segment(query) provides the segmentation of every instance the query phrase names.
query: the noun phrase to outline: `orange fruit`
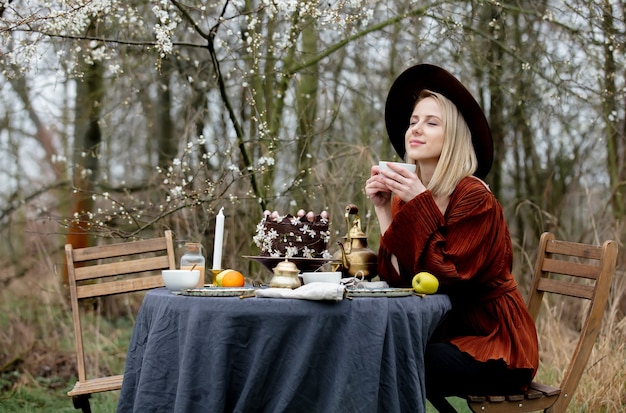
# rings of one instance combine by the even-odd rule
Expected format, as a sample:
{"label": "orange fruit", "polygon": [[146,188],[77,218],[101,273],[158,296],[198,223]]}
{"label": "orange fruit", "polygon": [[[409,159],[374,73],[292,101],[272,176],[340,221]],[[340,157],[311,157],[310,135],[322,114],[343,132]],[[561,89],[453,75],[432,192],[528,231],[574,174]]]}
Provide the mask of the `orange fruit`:
{"label": "orange fruit", "polygon": [[[245,283],[244,277],[239,271],[228,269],[223,271],[217,276],[218,286],[227,287],[243,287]],[[221,278],[221,283],[219,282]]]}

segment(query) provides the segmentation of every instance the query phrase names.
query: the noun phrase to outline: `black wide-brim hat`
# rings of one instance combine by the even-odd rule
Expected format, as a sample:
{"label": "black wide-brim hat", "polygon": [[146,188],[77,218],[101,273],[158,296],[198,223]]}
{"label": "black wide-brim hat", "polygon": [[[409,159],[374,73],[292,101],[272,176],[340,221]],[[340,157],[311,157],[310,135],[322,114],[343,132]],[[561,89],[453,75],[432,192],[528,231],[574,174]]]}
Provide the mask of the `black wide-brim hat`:
{"label": "black wide-brim hat", "polygon": [[399,75],[392,85],[388,94],[385,109],[385,117],[386,127],[390,141],[400,158],[404,159],[405,153],[405,136],[413,109],[421,91],[425,89],[442,94],[456,105],[467,124],[471,133],[473,146],[478,160],[478,167],[474,175],[480,178],[484,178],[490,170],[493,162],[493,142],[490,128],[486,118],[480,106],[471,94],[459,80],[450,73],[442,68],[431,64],[421,64],[409,68]]}

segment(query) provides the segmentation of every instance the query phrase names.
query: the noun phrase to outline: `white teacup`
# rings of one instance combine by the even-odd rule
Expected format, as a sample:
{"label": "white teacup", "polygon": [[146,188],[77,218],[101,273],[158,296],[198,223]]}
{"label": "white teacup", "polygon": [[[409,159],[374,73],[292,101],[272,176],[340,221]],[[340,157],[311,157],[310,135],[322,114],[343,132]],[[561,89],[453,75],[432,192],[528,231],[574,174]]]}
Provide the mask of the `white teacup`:
{"label": "white teacup", "polygon": [[340,283],[342,276],[342,272],[303,272],[301,275],[305,285],[314,282],[318,282],[338,284]]}
{"label": "white teacup", "polygon": [[397,162],[383,161],[379,161],[379,169],[382,171],[388,171],[390,170],[388,166],[388,164],[392,164],[395,166],[399,166],[405,169],[410,172],[415,173],[416,169],[416,165],[414,164]]}

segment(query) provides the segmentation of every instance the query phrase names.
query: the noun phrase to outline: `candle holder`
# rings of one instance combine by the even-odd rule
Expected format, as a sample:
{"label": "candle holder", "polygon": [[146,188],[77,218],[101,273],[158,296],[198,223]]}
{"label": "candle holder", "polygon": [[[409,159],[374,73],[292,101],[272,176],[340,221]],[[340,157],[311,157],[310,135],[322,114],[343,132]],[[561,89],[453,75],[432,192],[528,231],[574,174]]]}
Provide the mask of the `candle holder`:
{"label": "candle holder", "polygon": [[217,282],[216,279],[218,274],[224,270],[220,269],[211,269],[212,279],[212,284],[213,286],[217,286]]}

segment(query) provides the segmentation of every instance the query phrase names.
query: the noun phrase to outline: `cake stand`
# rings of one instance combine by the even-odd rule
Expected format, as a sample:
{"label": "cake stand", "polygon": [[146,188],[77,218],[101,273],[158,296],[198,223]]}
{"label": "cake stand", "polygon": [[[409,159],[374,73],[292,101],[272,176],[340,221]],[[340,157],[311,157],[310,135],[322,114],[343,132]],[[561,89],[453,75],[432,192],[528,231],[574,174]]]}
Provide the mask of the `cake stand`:
{"label": "cake stand", "polygon": [[[291,257],[287,259],[287,260],[295,264],[300,272],[312,272],[318,269],[323,265],[334,260],[331,258],[313,258]],[[281,262],[286,260],[286,257],[254,256],[244,256],[244,258],[251,259],[260,263],[271,272],[273,272],[273,268]]]}

